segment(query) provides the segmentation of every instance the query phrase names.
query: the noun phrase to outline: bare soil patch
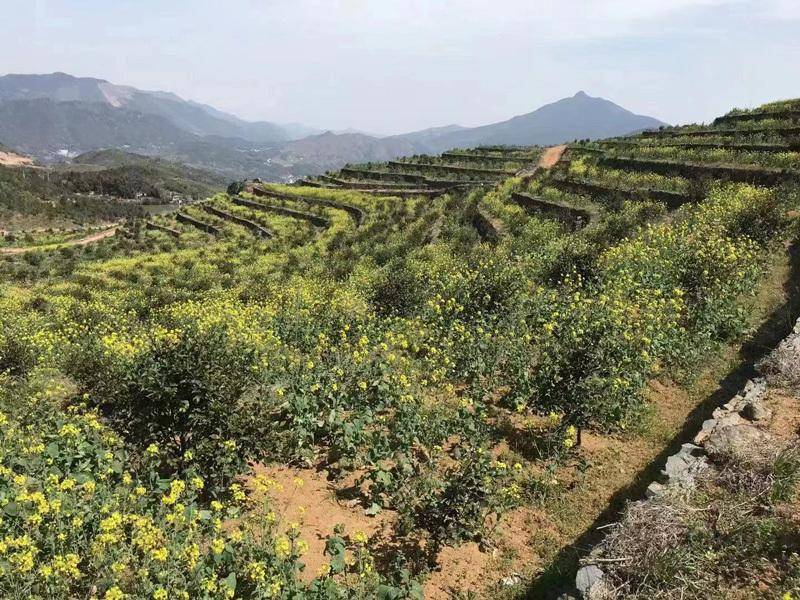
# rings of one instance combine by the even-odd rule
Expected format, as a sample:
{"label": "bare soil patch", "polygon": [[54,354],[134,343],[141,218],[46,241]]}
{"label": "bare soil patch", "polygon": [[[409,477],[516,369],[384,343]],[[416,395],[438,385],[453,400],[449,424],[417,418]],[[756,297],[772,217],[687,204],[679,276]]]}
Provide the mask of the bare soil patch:
{"label": "bare soil patch", "polygon": [[14,153],[0,150],[0,165],[11,167],[27,166],[33,164],[33,159]]}
{"label": "bare soil patch", "polygon": [[567,145],[558,145],[547,148],[542,154],[538,162],[538,167],[548,169],[556,165],[560,160],[567,148]]}
{"label": "bare soil patch", "polygon": [[299,469],[281,466],[266,466],[258,464],[254,468],[254,477],[262,475],[277,483],[270,492],[273,508],[279,519],[279,526],[286,528],[294,522],[299,524],[302,539],[308,543],[310,549],[303,557],[306,568],[302,576],[308,580],[313,579],[321,565],[329,561],[324,554],[326,538],[333,533],[334,527],[339,524],[344,525],[346,535],[361,531],[371,538],[375,536],[387,536],[393,520],[393,514],[389,511],[384,511],[373,517],[366,515],[360,505],[337,498],[337,487],[327,480],[326,473],[311,468]]}

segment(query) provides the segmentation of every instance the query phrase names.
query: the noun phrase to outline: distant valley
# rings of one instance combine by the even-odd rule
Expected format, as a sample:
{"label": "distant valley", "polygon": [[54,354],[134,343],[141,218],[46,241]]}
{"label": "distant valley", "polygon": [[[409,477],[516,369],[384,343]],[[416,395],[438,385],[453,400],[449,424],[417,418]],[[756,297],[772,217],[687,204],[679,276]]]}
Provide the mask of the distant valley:
{"label": "distant valley", "polygon": [[654,118],[635,114],[611,102],[582,92],[505,121],[473,128],[452,125],[382,138],[357,132],[321,132],[305,125],[247,121],[209,106],[185,100],[171,93],[144,91],[94,78],[78,78],[61,72],[45,75],[7,75],[0,78],[0,143],[45,163],[64,162],[89,151],[114,149],[161,158],[208,170],[230,179],[254,177],[275,181],[291,181],[301,176],[319,173],[351,163],[384,161],[401,156],[436,153],[452,148],[485,145],[547,145],[575,139],[610,137],[665,125]]}

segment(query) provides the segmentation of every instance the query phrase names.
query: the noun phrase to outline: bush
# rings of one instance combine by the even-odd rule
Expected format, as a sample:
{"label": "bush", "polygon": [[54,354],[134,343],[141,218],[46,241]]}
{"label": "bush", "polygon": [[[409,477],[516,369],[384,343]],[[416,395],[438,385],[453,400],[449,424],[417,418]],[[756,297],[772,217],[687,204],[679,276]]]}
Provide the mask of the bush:
{"label": "bush", "polygon": [[[296,527],[281,528],[267,496],[257,503],[237,484],[230,488],[231,499],[204,505],[198,497],[206,483],[189,464],[183,476],[162,479],[157,468],[161,451],[152,445],[139,472],[131,470],[121,440],[105,427],[97,414],[75,404],[65,412],[56,405],[65,391],[49,385],[4,389],[4,412],[0,414],[0,501],[4,515],[0,522],[0,596],[11,599],[83,597],[161,599],[170,597],[237,598],[255,599],[274,598],[420,598],[419,586],[409,578],[399,579],[400,588],[378,575],[364,543],[349,542],[337,536],[327,542],[338,554],[331,556],[331,567],[309,581],[301,581],[302,555],[307,548]],[[356,560],[337,562],[346,552]]]}
{"label": "bush", "polygon": [[252,396],[256,383],[255,371],[256,352],[253,348],[237,344],[224,327],[215,325],[207,329],[187,321],[178,329],[154,329],[143,336],[135,335],[128,338],[111,334],[103,338],[98,371],[86,374],[85,385],[93,400],[127,441],[142,452],[153,443],[159,447],[169,470],[181,472],[185,468],[187,452],[193,455],[193,463],[211,483],[210,489],[227,486],[235,475],[242,471],[248,458],[255,457],[258,437],[269,433],[260,430],[259,405]]}

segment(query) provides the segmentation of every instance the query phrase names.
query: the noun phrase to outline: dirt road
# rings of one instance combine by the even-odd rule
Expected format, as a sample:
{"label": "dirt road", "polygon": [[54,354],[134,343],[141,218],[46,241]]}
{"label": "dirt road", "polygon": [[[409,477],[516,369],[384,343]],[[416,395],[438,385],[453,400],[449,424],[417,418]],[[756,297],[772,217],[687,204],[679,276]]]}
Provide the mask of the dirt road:
{"label": "dirt road", "polygon": [[0,255],[16,255],[38,250],[49,250],[63,247],[78,246],[84,246],[109,237],[115,234],[118,228],[113,226],[112,228],[100,231],[83,238],[64,242],[37,246],[22,247],[0,248]]}
{"label": "dirt road", "polygon": [[540,169],[549,169],[555,166],[560,160],[567,148],[566,144],[549,147],[542,153],[536,165],[527,167],[516,175],[526,178],[532,177]]}
{"label": "dirt road", "polygon": [[559,145],[547,148],[540,157],[538,163],[538,167],[549,169],[556,165],[559,161],[567,148],[567,145]]}

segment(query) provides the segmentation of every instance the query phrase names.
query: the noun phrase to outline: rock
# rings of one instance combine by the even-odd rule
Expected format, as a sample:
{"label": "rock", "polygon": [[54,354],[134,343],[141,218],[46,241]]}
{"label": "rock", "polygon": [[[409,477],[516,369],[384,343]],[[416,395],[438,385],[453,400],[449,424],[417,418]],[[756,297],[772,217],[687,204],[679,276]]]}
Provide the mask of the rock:
{"label": "rock", "polygon": [[723,406],[724,409],[729,412],[739,412],[745,403],[745,398],[741,395],[737,395],[724,405]]}
{"label": "rock", "polygon": [[661,495],[665,492],[666,488],[664,485],[658,482],[652,482],[645,491],[646,498],[651,499],[657,497]]}
{"label": "rock", "polygon": [[767,384],[765,378],[756,378],[747,382],[744,389],[743,394],[745,402],[748,403],[761,400],[765,396],[767,389]]}
{"label": "rock", "polygon": [[575,581],[575,586],[583,598],[587,598],[590,591],[593,587],[601,582],[604,576],[604,572],[600,568],[595,565],[587,565],[578,570]]}
{"label": "rock", "polygon": [[733,426],[738,425],[743,423],[743,419],[741,417],[738,413],[731,412],[724,415],[717,419],[716,422],[715,430],[722,427]]}
{"label": "rock", "polygon": [[518,574],[515,573],[511,575],[502,579],[500,584],[504,587],[512,587],[517,585],[522,582],[522,577]]}
{"label": "rock", "polygon": [[681,450],[676,454],[668,457],[665,467],[661,473],[667,478],[668,484],[677,484],[686,487],[691,487],[694,483],[696,473],[706,466],[706,457],[696,455],[702,453],[702,448],[693,444],[683,444]]}
{"label": "rock", "polygon": [[771,419],[772,415],[772,411],[766,406],[762,400],[755,401],[751,401],[744,406],[742,410],[742,416],[752,421],[762,421]]}
{"label": "rock", "polygon": [[734,463],[747,467],[758,468],[765,467],[774,459],[776,452],[775,438],[770,434],[752,425],[745,423],[735,426],[717,427],[705,443],[705,449],[712,458],[718,461]]}
{"label": "rock", "polygon": [[713,419],[708,419],[703,422],[701,429],[698,433],[693,440],[695,444],[701,444],[706,440],[717,425],[717,421]]}

